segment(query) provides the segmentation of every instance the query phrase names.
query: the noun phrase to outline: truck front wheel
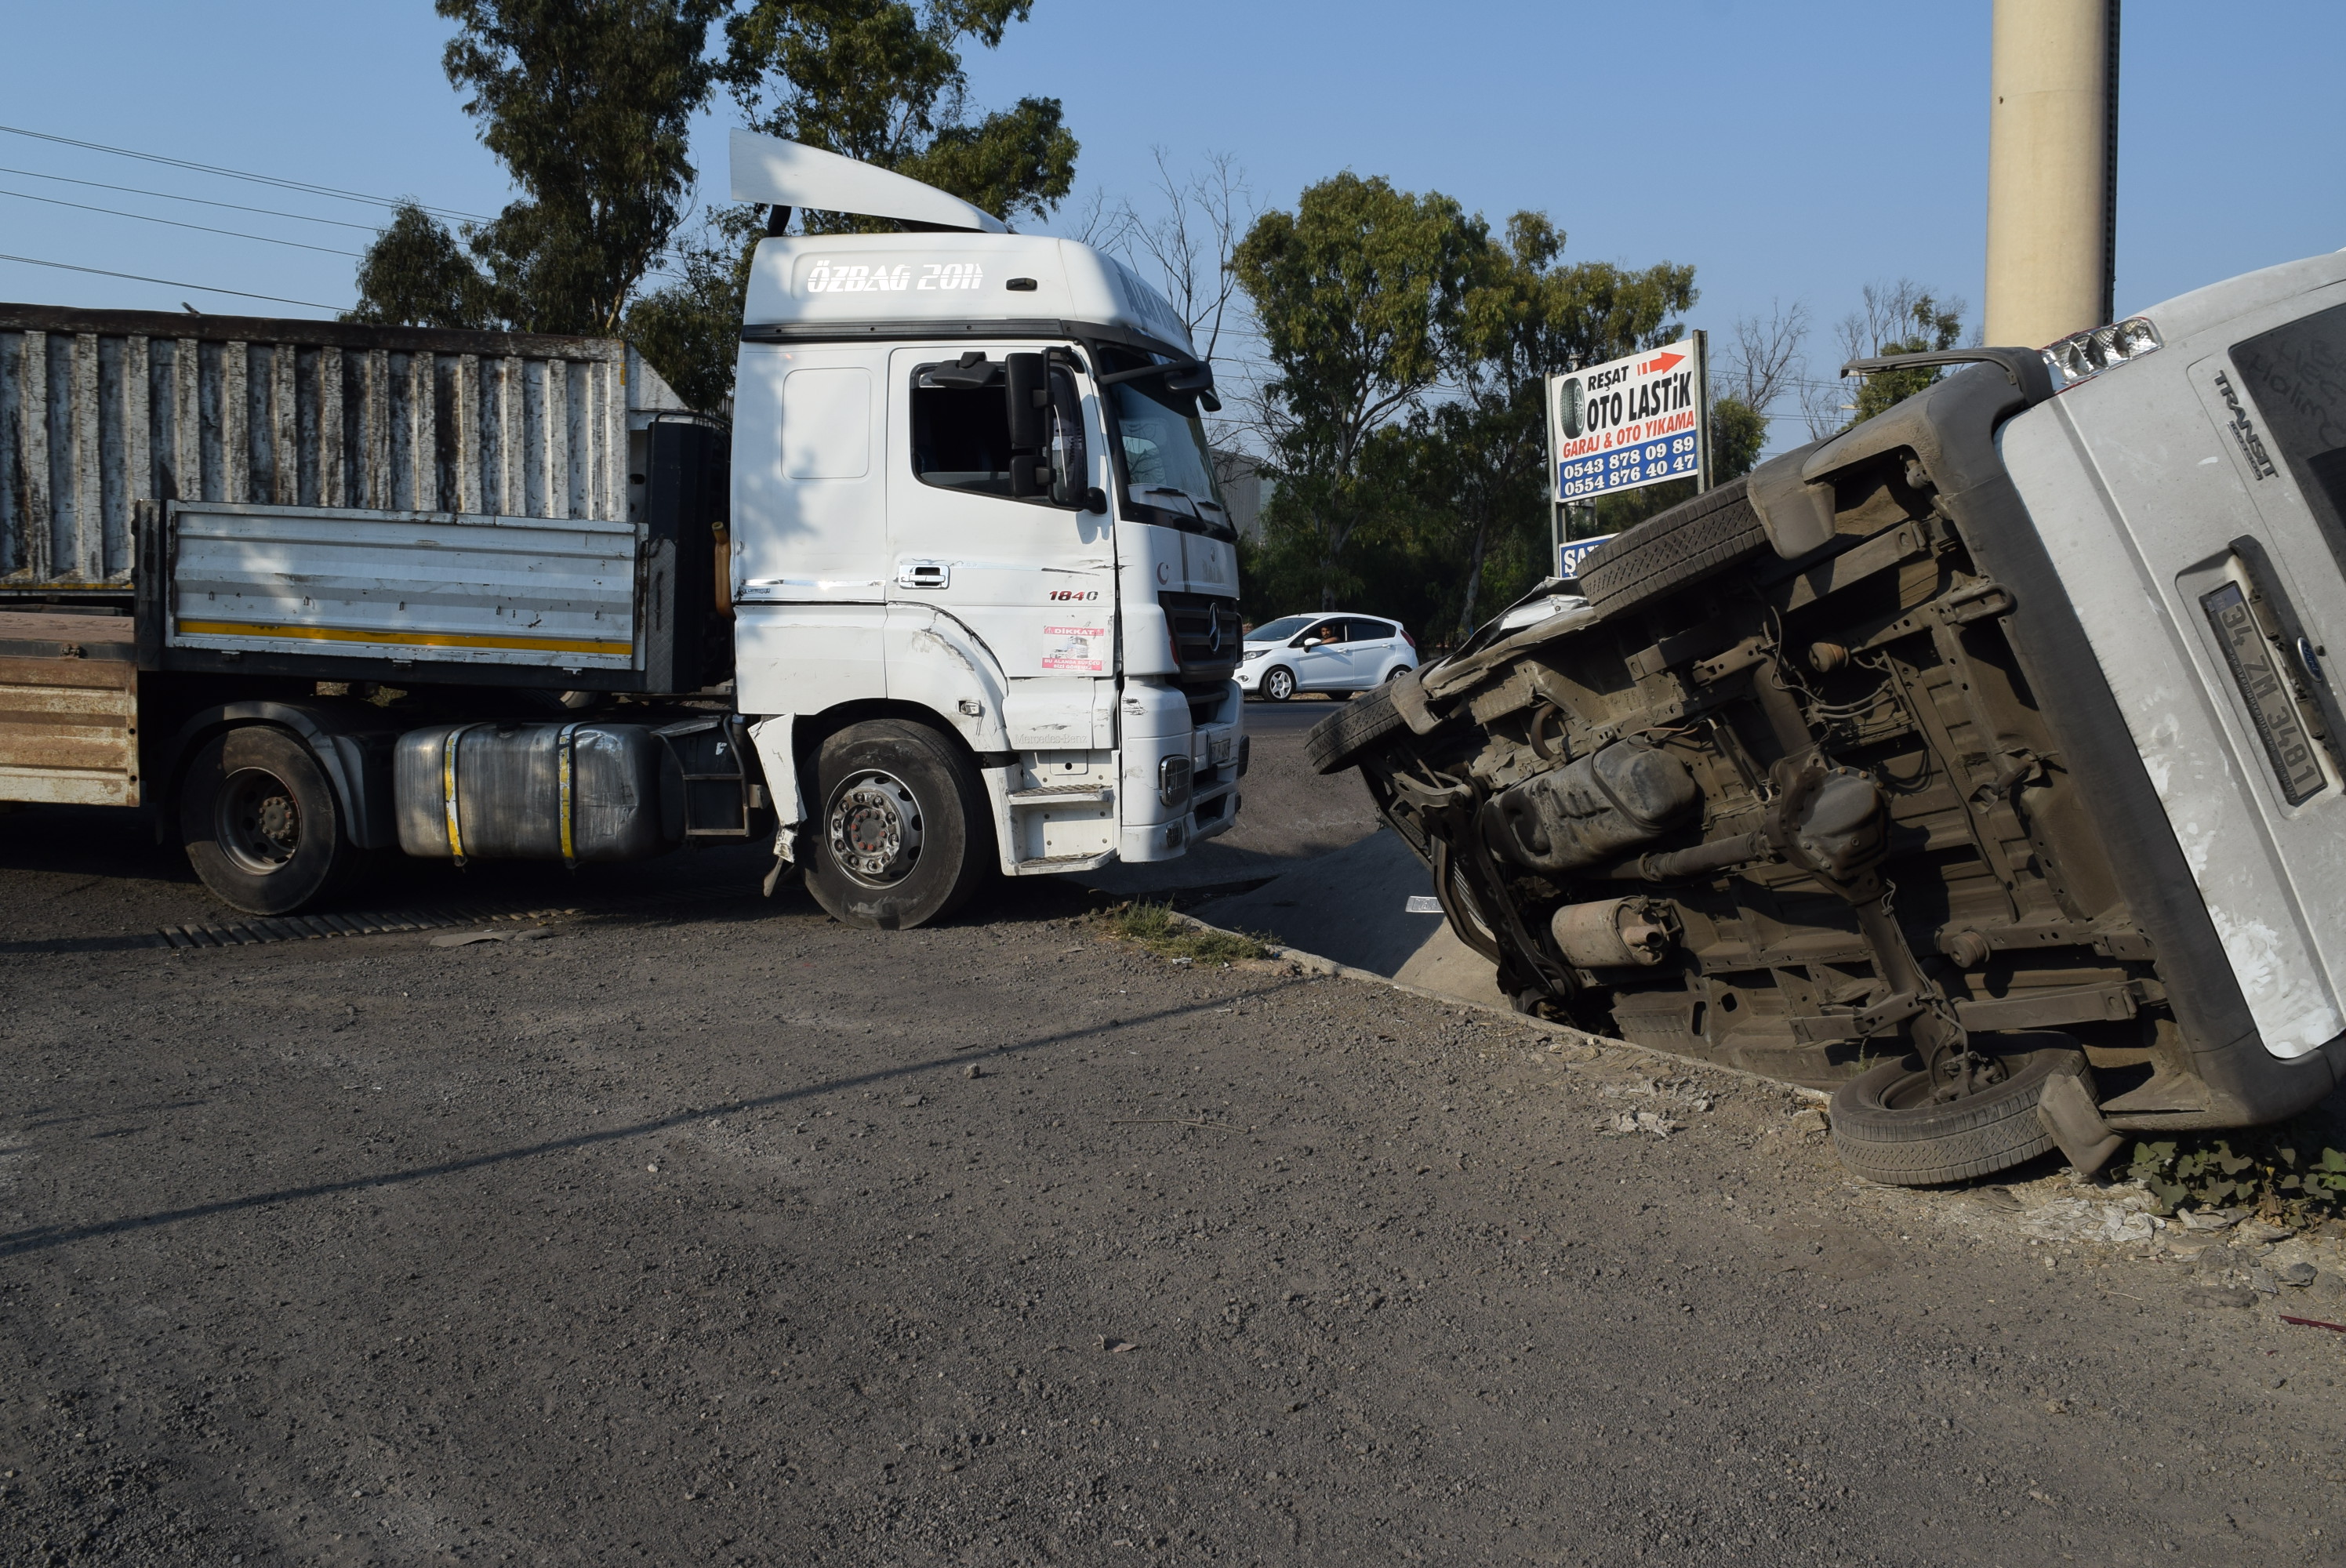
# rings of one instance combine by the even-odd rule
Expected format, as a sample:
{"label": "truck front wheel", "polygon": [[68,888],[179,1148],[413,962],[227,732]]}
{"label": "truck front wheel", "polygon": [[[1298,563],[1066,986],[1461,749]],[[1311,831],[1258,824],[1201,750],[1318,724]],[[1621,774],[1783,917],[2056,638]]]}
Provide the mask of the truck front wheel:
{"label": "truck front wheel", "polygon": [[912,721],[883,719],[855,724],[826,738],[817,758],[821,806],[806,855],[807,886],[826,911],[845,924],[875,929],[911,929],[944,918],[966,902],[993,868],[994,839],[984,789],[971,759],[937,733]]}
{"label": "truck front wheel", "polygon": [[243,912],[271,917],[299,911],[331,889],[345,873],[356,854],[344,834],[332,789],[306,747],[285,730],[250,725],[216,735],[197,752],[181,782],[179,816],[182,836],[190,861],[204,885],[225,902]]}

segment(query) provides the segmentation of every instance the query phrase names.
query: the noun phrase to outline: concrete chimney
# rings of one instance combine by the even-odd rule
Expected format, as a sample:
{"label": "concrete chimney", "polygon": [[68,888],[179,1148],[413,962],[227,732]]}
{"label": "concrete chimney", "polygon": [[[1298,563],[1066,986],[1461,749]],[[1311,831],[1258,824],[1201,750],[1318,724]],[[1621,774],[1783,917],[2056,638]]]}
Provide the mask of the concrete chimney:
{"label": "concrete chimney", "polygon": [[2119,0],[1994,0],[1984,332],[1990,344],[2039,346],[2112,320]]}

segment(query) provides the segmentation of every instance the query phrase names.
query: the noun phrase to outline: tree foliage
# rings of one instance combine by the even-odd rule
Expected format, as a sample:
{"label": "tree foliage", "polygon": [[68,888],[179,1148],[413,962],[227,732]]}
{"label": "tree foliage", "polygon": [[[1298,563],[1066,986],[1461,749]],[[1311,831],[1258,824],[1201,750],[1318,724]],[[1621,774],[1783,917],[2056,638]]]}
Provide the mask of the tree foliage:
{"label": "tree foliage", "polygon": [[373,325],[411,325],[485,330],[505,324],[496,292],[448,229],[411,201],[397,207],[393,220],[362,256],[357,280],[360,302],[343,320]]}
{"label": "tree foliage", "polygon": [[1270,439],[1281,475],[1276,507],[1309,540],[1322,607],[1332,607],[1344,583],[1345,552],[1356,532],[1376,512],[1380,474],[1391,472],[1403,437],[1398,423],[1441,378],[1473,268],[1488,239],[1481,226],[1447,196],[1402,193],[1381,178],[1362,178],[1347,172],[1306,188],[1293,213],[1275,209],[1260,216],[1237,248],[1230,263],[1252,304],[1270,372],[1264,390]]}
{"label": "tree foliage", "polygon": [[[713,91],[718,66],[707,51],[709,27],[727,9],[727,0],[435,0],[438,14],[458,25],[443,59],[450,82],[471,95],[464,107],[524,195],[489,222],[464,232],[468,259],[444,228],[417,209],[403,209],[361,263],[359,319],[432,325],[498,325],[547,332],[607,333],[616,331],[640,280],[661,259],[689,201],[695,173],[688,157],[689,118]],[[457,273],[458,263],[473,268],[473,281]]]}
{"label": "tree foliage", "polygon": [[[1011,23],[1027,19],[1033,0],[752,0],[728,23],[727,80],[754,128],[906,174],[1005,218],[1048,216],[1071,188],[1078,147],[1055,98],[1023,97],[1011,108],[970,119],[960,50],[966,40],[994,48]],[[872,220],[821,214],[811,224],[817,230],[870,226]]]}
{"label": "tree foliage", "polygon": [[[1280,478],[1263,545],[1250,552],[1251,602],[1265,615],[1359,596],[1436,635],[1460,634],[1546,572],[1549,503],[1545,388],[1548,374],[1675,341],[1696,298],[1693,268],[1667,262],[1641,269],[1564,260],[1565,237],[1543,213],[1515,213],[1501,237],[1438,192],[1415,197],[1347,173],[1307,189],[1295,213],[1265,213],[1232,259],[1269,351],[1263,426]],[[1716,410],[1727,475],[1747,469],[1764,439],[1764,422],[1740,406]],[[1650,511],[1677,498],[1647,494],[1627,504]]]}

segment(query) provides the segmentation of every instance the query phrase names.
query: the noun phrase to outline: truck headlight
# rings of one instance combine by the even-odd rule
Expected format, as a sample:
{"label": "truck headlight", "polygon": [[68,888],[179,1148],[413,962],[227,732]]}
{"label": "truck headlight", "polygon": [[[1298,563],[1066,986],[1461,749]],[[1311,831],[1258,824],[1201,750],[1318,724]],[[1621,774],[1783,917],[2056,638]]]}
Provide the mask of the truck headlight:
{"label": "truck headlight", "polygon": [[1193,765],[1190,758],[1184,756],[1166,757],[1160,763],[1159,796],[1161,803],[1168,808],[1177,808],[1187,803],[1191,795],[1193,779]]}
{"label": "truck headlight", "polygon": [[2155,326],[2147,318],[2137,317],[2070,335],[2041,351],[2059,386],[2072,385],[2158,349],[2163,344]]}

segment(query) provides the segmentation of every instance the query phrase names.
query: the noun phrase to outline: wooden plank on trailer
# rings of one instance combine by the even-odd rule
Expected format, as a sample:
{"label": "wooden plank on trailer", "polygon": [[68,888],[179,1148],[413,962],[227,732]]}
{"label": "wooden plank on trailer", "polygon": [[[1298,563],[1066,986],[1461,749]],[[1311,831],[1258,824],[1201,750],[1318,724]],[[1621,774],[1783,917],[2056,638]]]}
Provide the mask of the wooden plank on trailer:
{"label": "wooden plank on trailer", "polygon": [[252,501],[250,389],[250,344],[232,341],[221,346],[219,389],[221,467],[221,500],[233,504]]}
{"label": "wooden plank on trailer", "polygon": [[345,449],[345,385],[342,351],[335,346],[319,348],[315,363],[316,424],[318,449],[318,506],[339,507],[346,504],[347,454]]}
{"label": "wooden plank on trailer", "polygon": [[458,492],[451,500],[457,510],[474,514],[482,512],[481,361],[478,355],[464,354],[455,359],[454,460]]}
{"label": "wooden plank on trailer", "polygon": [[410,436],[407,481],[411,509],[421,511],[441,510],[435,457],[437,447],[435,355],[419,350],[409,356],[407,402]]}
{"label": "wooden plank on trailer", "polygon": [[300,450],[295,347],[280,342],[270,347],[270,418],[271,474],[270,500],[277,505],[300,504]]}
{"label": "wooden plank on trailer", "polygon": [[23,333],[19,380],[17,445],[22,502],[20,519],[24,554],[22,570],[35,582],[47,581],[51,575],[52,542],[51,473],[48,437],[48,352],[46,333],[28,331]]}
{"label": "wooden plank on trailer", "polygon": [[171,487],[168,498],[198,501],[203,496],[201,446],[200,378],[200,350],[195,340],[174,339]]}
{"label": "wooden plank on trailer", "polygon": [[355,505],[389,511],[396,506],[391,494],[391,414],[389,407],[391,375],[388,351],[377,350],[366,354],[362,389],[363,429],[363,475],[362,494],[353,499]]}
{"label": "wooden plank on trailer", "polygon": [[103,489],[98,407],[98,337],[94,333],[81,333],[69,339],[68,461],[73,510],[68,581],[96,583],[104,580]]}

